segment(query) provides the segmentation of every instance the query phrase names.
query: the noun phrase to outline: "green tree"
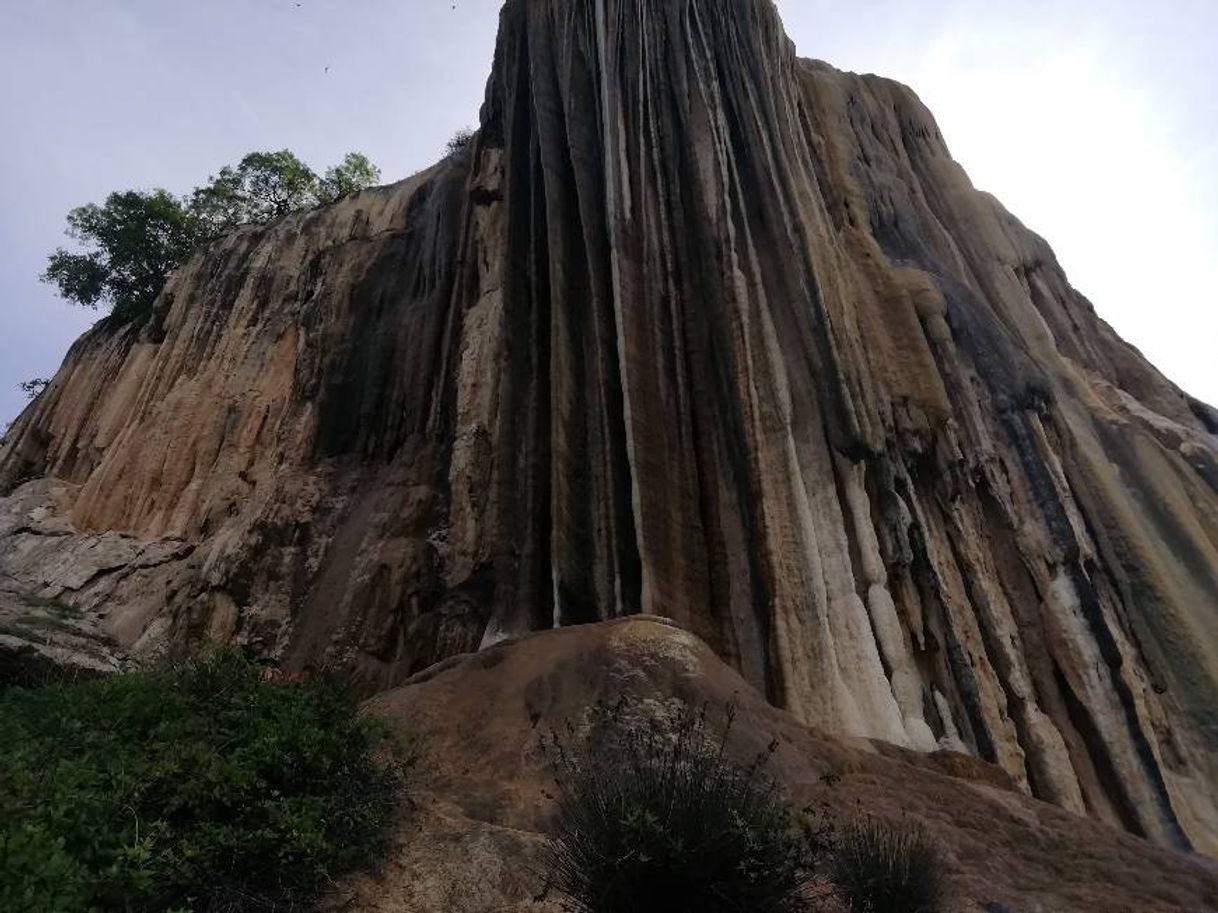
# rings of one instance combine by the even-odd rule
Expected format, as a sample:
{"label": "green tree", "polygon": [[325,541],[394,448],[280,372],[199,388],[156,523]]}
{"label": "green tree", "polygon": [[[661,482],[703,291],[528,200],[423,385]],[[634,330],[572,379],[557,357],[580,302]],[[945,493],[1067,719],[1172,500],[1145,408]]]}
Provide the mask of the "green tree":
{"label": "green tree", "polygon": [[290,212],[315,206],[320,202],[318,191],[319,179],[315,172],[287,149],[274,152],[253,152],[244,157],[236,167],[226,166],[205,185],[192,192],[188,207],[201,221],[208,237],[218,235],[244,224],[262,224],[284,216]]}
{"label": "green tree", "polygon": [[346,155],[340,164],[329,168],[319,183],[317,194],[322,203],[328,203],[373,185],[380,179],[380,171],[363,153],[351,152]]}
{"label": "green tree", "polygon": [[109,305],[117,316],[132,315],[149,310],[164,284],[167,275],[199,242],[199,227],[194,216],[172,194],[160,189],[151,192],[129,191],[110,194],[103,205],[91,204],[73,209],[67,217],[69,236],[93,249],[74,253],[60,248],[51,255],[42,280],[56,285],[64,298],[87,307]]}
{"label": "green tree", "polygon": [[55,250],[41,279],[56,286],[64,299],[89,307],[109,306],[114,317],[124,320],[148,315],[169,274],[199,245],[245,224],[265,224],[297,210],[311,208],[372,185],[379,179],[380,171],[361,153],[350,152],[321,178],[289,150],[247,154],[236,166],[227,166],[187,196],[179,199],[165,190],[113,192],[101,206],[92,203],[69,212],[67,233],[85,249],[79,251]]}

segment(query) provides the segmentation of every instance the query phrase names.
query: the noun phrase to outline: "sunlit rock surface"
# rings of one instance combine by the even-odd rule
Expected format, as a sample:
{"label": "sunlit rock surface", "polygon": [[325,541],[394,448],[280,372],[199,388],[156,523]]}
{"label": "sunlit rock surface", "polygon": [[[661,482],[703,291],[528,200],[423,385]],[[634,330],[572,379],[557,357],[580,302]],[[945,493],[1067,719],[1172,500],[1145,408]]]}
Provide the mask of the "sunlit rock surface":
{"label": "sunlit rock surface", "polygon": [[[17,422],[0,454],[0,490],[25,505],[54,480],[51,513],[3,532],[0,573],[11,591],[65,599],[103,616],[106,631],[137,652],[213,639],[250,643],[292,667],[340,663],[375,691],[448,656],[531,630],[643,612],[669,616],[700,636],[773,702],[819,728],[922,750],[953,747],[1000,765],[1023,791],[1172,846],[1218,853],[1218,413],[1181,392],[1116,335],[1069,284],[1047,244],[970,183],[915,94],[900,84],[798,59],[769,0],[508,0],[478,137],[463,151],[409,180],[217,241],[178,270],[146,325],[97,328],[78,342],[49,388]],[[98,545],[131,560],[77,567]]]}

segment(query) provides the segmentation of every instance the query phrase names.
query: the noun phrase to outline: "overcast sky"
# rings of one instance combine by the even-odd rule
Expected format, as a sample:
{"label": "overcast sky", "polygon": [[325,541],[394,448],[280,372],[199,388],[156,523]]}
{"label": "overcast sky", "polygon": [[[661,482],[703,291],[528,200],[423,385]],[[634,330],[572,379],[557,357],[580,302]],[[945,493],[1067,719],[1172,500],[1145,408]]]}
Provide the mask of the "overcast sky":
{"label": "overcast sky", "polygon": [[[290,148],[320,171],[351,148],[367,152],[390,182],[432,163],[454,130],[475,123],[492,55],[500,0],[374,0],[0,0],[0,427],[25,405],[18,381],[55,373],[68,346],[98,315],[66,305],[36,279],[49,252],[61,243],[65,212],[117,189],[163,187],[181,194],[250,150]],[[1218,0],[852,0],[778,0],[789,31],[804,56],[822,58],[842,68],[891,76],[911,85],[936,114],[951,149],[979,187],[992,192],[1054,246],[1072,281],[1120,332],[1191,393],[1218,403]]]}

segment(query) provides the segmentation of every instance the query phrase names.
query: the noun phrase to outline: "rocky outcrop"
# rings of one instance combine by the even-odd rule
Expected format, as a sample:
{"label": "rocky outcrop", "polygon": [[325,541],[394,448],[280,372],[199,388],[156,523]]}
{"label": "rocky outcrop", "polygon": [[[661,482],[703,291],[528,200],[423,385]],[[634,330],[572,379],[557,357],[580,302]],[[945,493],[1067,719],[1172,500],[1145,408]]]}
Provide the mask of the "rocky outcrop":
{"label": "rocky outcrop", "polygon": [[[119,641],[130,647],[142,639],[156,645],[167,621],[163,616],[175,579],[189,573],[185,560],[192,548],[181,541],[146,542],[116,531],[78,534],[67,519],[75,488],[64,482],[45,479],[24,484],[15,495],[0,499],[0,685],[104,674],[123,669],[126,653]],[[112,619],[110,606],[122,606]]]}
{"label": "rocky outcrop", "polygon": [[[722,726],[725,706],[736,707],[727,749],[742,766],[768,754],[767,770],[795,806],[813,810],[819,825],[844,825],[864,815],[899,824],[917,819],[941,848],[948,866],[952,913],[1011,910],[1021,913],[1194,913],[1218,909],[1218,866],[1206,859],[1166,852],[1110,827],[1023,796],[1000,769],[964,755],[943,752],[921,755],[881,743],[839,739],[802,726],[790,714],[773,708],[695,637],[660,619],[632,618],[538,634],[454,660],[368,702],[367,708],[420,747],[420,761],[410,774],[410,800],[387,862],[377,876],[357,876],[340,885],[323,909],[394,913],[560,913],[563,900],[546,886],[544,850],[552,822],[554,785],[552,733],[560,733],[566,750],[577,750],[597,707],[625,705],[622,714],[662,718],[681,707],[706,708],[714,726]],[[840,907],[820,902],[813,909],[829,913]]]}
{"label": "rocky outcrop", "polygon": [[[1175,847],[1218,851],[1218,414],[1180,392],[1106,326],[1067,281],[1047,244],[967,181],[925,109],[907,87],[796,58],[769,0],[508,0],[478,136],[468,148],[405,182],[228,237],[197,253],[171,280],[146,325],[98,328],[78,342],[49,388],[18,420],[0,456],[0,491],[24,500],[55,484],[59,547],[31,549],[29,532],[0,540],[0,571],[37,596],[104,601],[107,630],[138,650],[215,638],[252,644],[291,667],[338,662],[373,689],[392,685],[438,660],[532,630],[642,612],[670,616],[698,635],[774,703],[817,727],[922,751],[963,750],[1001,766],[1022,791]],[[132,549],[132,564],[72,578],[64,560],[109,535]]]}

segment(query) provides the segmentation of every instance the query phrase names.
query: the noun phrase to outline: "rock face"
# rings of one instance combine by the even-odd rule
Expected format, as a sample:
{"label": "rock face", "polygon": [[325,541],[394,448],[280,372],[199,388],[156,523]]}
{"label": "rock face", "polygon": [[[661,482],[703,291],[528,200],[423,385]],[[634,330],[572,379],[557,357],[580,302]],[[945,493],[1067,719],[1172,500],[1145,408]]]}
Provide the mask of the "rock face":
{"label": "rock face", "polygon": [[[944,852],[954,898],[946,913],[1011,910],[1020,913],[1198,913],[1218,909],[1218,867],[1210,860],[1167,852],[1099,823],[1023,796],[1000,769],[966,756],[945,752],[923,755],[877,743],[837,739],[800,725],[790,714],[765,705],[757,693],[695,637],[655,618],[632,618],[538,634],[451,661],[369,701],[368,708],[408,737],[421,737],[422,760],[411,776],[411,806],[382,873],[347,880],[324,909],[379,913],[561,913],[561,898],[546,890],[542,852],[550,824],[555,787],[546,744],[551,731],[561,733],[568,749],[576,748],[593,705],[628,699],[627,712],[660,717],[679,706],[708,707],[713,721],[729,703],[738,709],[727,748],[745,765],[777,743],[767,769],[797,807],[810,807],[840,826],[863,814],[894,822],[918,820]],[[818,903],[816,911],[837,913],[839,907]]]}
{"label": "rock face", "polygon": [[931,116],[907,87],[797,58],[768,0],[507,0],[479,134],[469,148],[409,180],[228,237],[199,252],[172,278],[147,324],[99,327],[78,341],[53,383],[16,423],[0,456],[0,488],[19,515],[54,486],[54,541],[42,521],[13,523],[0,541],[0,576],[10,588],[104,612],[106,630],[136,651],[212,638],[250,643],[296,667],[325,662],[348,666],[374,691],[438,660],[532,630],[645,612],[671,617],[699,636],[774,703],[816,727],[924,751],[950,747],[997,763],[1023,791],[1171,846],[1218,853],[1218,413],[1179,391],[1105,325],[1065,278],[1048,245],[971,184],[949,154]]}

